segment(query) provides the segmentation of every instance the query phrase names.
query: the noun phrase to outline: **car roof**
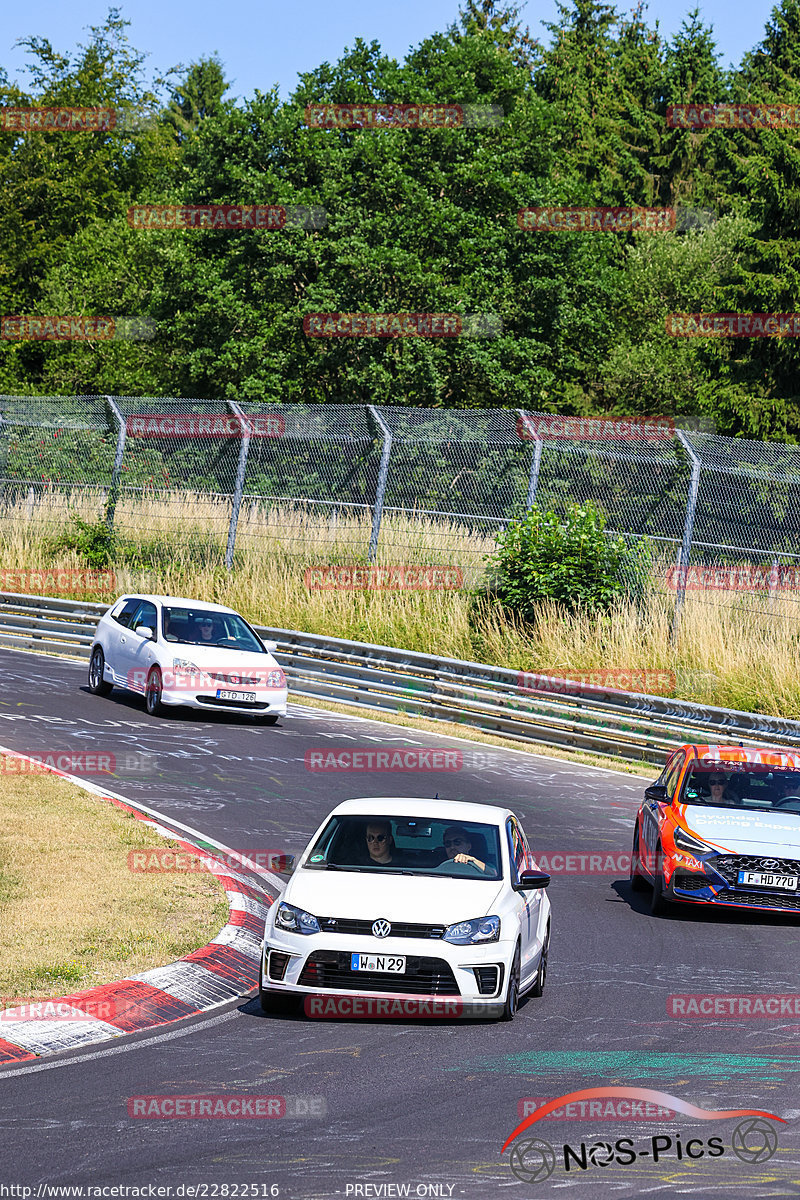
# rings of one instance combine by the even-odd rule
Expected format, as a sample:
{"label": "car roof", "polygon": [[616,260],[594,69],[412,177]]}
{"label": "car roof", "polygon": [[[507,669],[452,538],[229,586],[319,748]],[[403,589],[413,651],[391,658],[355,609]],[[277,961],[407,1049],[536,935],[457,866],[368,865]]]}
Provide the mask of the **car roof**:
{"label": "car roof", "polygon": [[462,822],[503,824],[507,817],[515,815],[511,810],[503,807],[470,802],[424,797],[365,797],[346,800],[335,807],[329,815],[356,815],[409,817],[420,816],[445,819],[455,824]]}
{"label": "car roof", "polygon": [[122,599],[128,600],[133,599],[150,601],[164,605],[206,609],[217,612],[239,615],[234,609],[202,600],[166,595],[139,593],[125,593],[114,601],[112,608]]}
{"label": "car roof", "polygon": [[780,746],[753,746],[702,744],[688,744],[680,748],[698,760],[698,765],[702,766],[705,759],[710,766],[725,762],[738,763],[751,763],[763,766],[777,766],[800,771],[800,753]]}

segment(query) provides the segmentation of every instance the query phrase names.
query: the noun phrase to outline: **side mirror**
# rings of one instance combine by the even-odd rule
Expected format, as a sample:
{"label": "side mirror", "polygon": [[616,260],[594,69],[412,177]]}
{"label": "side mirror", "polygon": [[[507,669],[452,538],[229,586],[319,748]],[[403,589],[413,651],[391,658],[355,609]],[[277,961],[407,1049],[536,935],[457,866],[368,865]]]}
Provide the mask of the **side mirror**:
{"label": "side mirror", "polygon": [[522,872],[518,883],[514,885],[514,891],[524,891],[542,889],[548,887],[551,880],[551,875],[546,872],[536,870]]}
{"label": "side mirror", "polygon": [[147,626],[140,626],[135,631],[139,636],[146,640],[154,640],[154,632],[152,628]]}
{"label": "side mirror", "polygon": [[644,795],[647,801],[653,803],[668,803],[668,796],[666,787],[661,784],[652,784],[646,788]]}
{"label": "side mirror", "polygon": [[295,867],[296,859],[295,855],[285,854],[275,856],[272,864],[274,869],[278,874],[287,875],[291,874]]}
{"label": "side mirror", "polygon": [[263,644],[266,650],[270,652],[274,652],[278,647],[278,643],[274,641],[268,640],[264,640]]}

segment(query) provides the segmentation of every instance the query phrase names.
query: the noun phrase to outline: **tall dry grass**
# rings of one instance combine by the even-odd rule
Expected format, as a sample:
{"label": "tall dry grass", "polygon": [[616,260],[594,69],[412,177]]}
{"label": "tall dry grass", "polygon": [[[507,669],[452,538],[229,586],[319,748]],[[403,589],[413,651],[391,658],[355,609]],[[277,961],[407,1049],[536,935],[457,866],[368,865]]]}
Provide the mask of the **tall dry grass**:
{"label": "tall dry grass", "polygon": [[[400,647],[552,675],[571,675],[612,668],[675,672],[669,693],[708,704],[790,716],[800,715],[800,607],[790,593],[772,598],[723,592],[687,593],[678,640],[669,643],[674,597],[655,588],[639,603],[621,602],[605,615],[568,614],[554,604],[542,604],[532,625],[525,626],[496,612],[479,615],[469,591],[480,580],[485,555],[494,547],[493,538],[463,525],[388,515],[383,520],[377,564],[457,565],[464,573],[464,587],[458,590],[419,592],[312,590],[306,584],[306,568],[322,564],[365,562],[371,523],[369,515],[342,512],[335,517],[258,502],[242,506],[233,572],[223,567],[230,509],[228,498],[174,493],[166,496],[123,496],[116,509],[119,548],[113,592],[87,594],[85,598],[111,601],[113,594],[136,590],[192,596],[230,605],[257,623]],[[67,508],[58,496],[46,497],[32,507],[24,500],[0,513],[0,569],[86,568],[77,552],[53,549],[55,540],[70,523]],[[86,494],[71,505],[86,521],[97,521],[102,499]]]}

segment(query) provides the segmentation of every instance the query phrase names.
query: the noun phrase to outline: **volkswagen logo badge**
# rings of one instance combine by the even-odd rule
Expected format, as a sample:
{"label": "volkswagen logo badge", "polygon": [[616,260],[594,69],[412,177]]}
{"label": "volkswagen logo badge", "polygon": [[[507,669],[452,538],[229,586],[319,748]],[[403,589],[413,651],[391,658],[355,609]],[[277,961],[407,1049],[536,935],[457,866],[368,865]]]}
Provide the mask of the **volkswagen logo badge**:
{"label": "volkswagen logo badge", "polygon": [[388,920],[382,918],[375,920],[372,926],[372,934],[378,938],[386,938],[391,932],[391,925]]}

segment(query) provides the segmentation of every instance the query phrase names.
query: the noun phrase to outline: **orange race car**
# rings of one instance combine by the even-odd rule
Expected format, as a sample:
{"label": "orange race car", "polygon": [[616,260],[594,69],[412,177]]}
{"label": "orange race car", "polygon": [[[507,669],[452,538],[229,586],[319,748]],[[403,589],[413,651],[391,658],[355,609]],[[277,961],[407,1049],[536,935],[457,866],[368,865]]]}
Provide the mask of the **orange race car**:
{"label": "orange race car", "polygon": [[637,814],[632,850],[630,880],[634,891],[651,887],[651,913],[660,914],[668,900],[800,913],[800,754],[777,748],[699,745],[684,745],[671,754],[658,781],[645,789],[645,798]]}

